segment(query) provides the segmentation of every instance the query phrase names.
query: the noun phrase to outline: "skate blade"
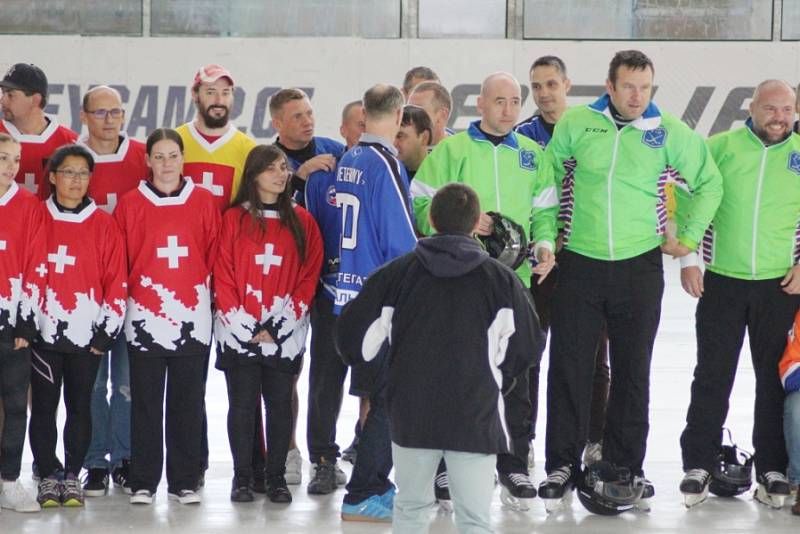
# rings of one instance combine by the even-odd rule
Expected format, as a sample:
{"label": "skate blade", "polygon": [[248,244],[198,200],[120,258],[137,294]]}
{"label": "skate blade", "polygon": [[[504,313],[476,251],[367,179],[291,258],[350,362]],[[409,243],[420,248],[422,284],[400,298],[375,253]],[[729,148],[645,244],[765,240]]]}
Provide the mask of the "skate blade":
{"label": "skate blade", "polygon": [[533,499],[522,499],[515,497],[504,487],[502,487],[500,497],[501,502],[504,508],[519,512],[526,512],[530,510],[529,501]]}
{"label": "skate blade", "polygon": [[563,510],[566,510],[570,508],[572,501],[572,491],[568,490],[561,499],[551,499],[540,497],[544,503],[545,509],[548,514],[553,514]]}
{"label": "skate blade", "polygon": [[775,509],[779,509],[783,508],[788,495],[772,494],[767,493],[763,486],[759,485],[754,493],[754,499],[758,502],[771,508]]}
{"label": "skate blade", "polygon": [[439,512],[446,514],[451,514],[454,512],[453,505],[451,500],[436,500],[439,507]]}
{"label": "skate blade", "polygon": [[684,504],[687,509],[692,508],[706,501],[708,497],[709,493],[709,487],[710,486],[706,485],[703,491],[699,494],[687,493],[683,493],[684,499]]}

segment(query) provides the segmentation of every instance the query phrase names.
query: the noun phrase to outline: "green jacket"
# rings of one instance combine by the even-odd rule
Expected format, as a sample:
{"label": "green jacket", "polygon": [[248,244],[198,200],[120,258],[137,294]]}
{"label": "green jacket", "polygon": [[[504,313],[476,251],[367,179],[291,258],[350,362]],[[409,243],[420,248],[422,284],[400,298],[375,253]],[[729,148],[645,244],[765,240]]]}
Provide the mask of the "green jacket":
{"label": "green jacket", "polygon": [[722,201],[703,242],[703,255],[708,269],[719,274],[740,279],[759,280],[784,277],[800,256],[800,136],[793,134],[783,142],[766,147],[752,130],[752,125],[749,119],[745,127],[716,135],[708,139],[708,145],[723,177],[724,192]]}
{"label": "green jacket", "polygon": [[676,216],[679,241],[691,249],[696,249],[718,206],[722,195],[722,181],[718,170],[701,136],[673,116],[660,111],[652,102],[640,118],[618,130],[610,114],[608,94],[592,104],[569,109],[557,123],[553,137],[546,150],[547,159],[554,167],[556,183],[561,185],[561,207],[559,222],[564,231],[564,247],[572,251],[593,258],[604,260],[621,260],[637,256],[663,244],[667,217],[665,186],[669,181],[692,191],[692,201],[682,203],[677,209],[686,211]]}
{"label": "green jacket", "polygon": [[[556,216],[558,201],[551,166],[544,164],[544,152],[538,144],[524,136],[510,132],[498,146],[494,146],[481,132],[478,127],[479,121],[472,122],[468,130],[446,138],[424,159],[411,184],[411,192],[417,227],[423,234],[430,235],[433,231],[428,218],[431,200],[437,189],[451,182],[459,182],[471,186],[478,195],[482,212],[495,211],[510,218],[528,230],[528,238],[539,245],[553,250],[556,236]],[[531,275],[530,265],[526,260],[516,271],[525,285],[529,287]]]}

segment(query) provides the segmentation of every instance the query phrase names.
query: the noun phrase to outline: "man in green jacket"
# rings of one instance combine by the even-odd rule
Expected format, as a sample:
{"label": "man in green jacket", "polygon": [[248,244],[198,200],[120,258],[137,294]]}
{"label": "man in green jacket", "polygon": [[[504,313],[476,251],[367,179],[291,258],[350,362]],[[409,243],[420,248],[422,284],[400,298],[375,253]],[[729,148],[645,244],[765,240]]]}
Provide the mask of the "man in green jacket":
{"label": "man in green jacket", "polygon": [[[703,240],[702,251],[707,270],[702,274],[694,255],[682,260],[681,281],[688,294],[699,298],[696,315],[697,327],[697,358],[686,427],[681,437],[685,476],[680,486],[688,507],[704,501],[721,446],[722,432],[745,331],[749,336],[756,381],[753,439],[757,486],[755,500],[779,508],[789,493],[789,484],[784,475],[788,462],[783,431],[783,389],[777,369],[799,303],[800,285],[800,173],[800,136],[792,134],[795,111],[795,91],[786,82],[767,79],[756,88],[750,107],[750,118],[743,127],[710,137],[708,145],[722,175],[724,186],[722,201]],[[687,202],[685,195],[680,195],[679,203]]]}
{"label": "man in green jacket", "polygon": [[[513,220],[526,229],[531,228],[529,237],[535,244],[535,253],[538,263],[533,269],[526,260],[515,270],[525,286],[529,286],[532,272],[545,278],[554,264],[554,248],[556,233],[557,196],[551,166],[545,164],[543,151],[537,143],[513,131],[521,109],[521,89],[518,81],[508,73],[495,73],[484,79],[477,105],[482,118],[472,123],[466,131],[443,139],[423,162],[416,174],[411,187],[417,228],[424,234],[432,233],[429,217],[431,199],[438,189],[450,182],[464,183],[472,187],[478,195],[482,212],[474,233],[486,236],[492,232],[492,220],[487,211],[497,212]],[[535,498],[536,490],[529,478],[527,462],[531,432],[531,410],[527,371],[512,383],[503,385],[506,420],[512,440],[512,454],[498,455],[497,467],[503,490],[501,497],[505,503],[519,509],[526,509],[526,504],[517,500]]]}
{"label": "man in green jacket", "polygon": [[[611,61],[606,85],[607,93],[591,105],[570,108],[558,122],[546,153],[561,187],[560,223],[563,228],[564,250],[559,259],[559,281],[552,304],[546,448],[546,479],[538,488],[548,510],[556,508],[577,482],[581,484],[579,495],[589,510],[616,513],[637,505],[655,491],[644,478],[643,465],[649,422],[649,376],[652,351],[659,320],[663,289],[662,250],[674,256],[684,256],[697,247],[722,197],[721,177],[702,138],[674,116],[662,112],[651,102],[654,68],[650,59],[638,50],[619,51]],[[605,321],[610,343],[611,381],[601,461],[579,476],[581,454],[587,433],[596,343]],[[680,206],[692,212],[680,219],[676,236],[666,239],[666,196],[663,188],[671,180],[693,191],[692,203]],[[616,495],[629,495],[630,499],[608,500],[601,490],[611,485],[591,485],[593,478],[586,473],[614,479]]]}

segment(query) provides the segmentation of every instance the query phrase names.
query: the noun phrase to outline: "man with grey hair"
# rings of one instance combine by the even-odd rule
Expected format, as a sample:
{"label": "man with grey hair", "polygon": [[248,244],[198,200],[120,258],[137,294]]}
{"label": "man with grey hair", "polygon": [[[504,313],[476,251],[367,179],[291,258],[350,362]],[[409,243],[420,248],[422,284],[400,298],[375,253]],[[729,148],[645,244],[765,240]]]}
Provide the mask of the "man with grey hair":
{"label": "man with grey hair", "polygon": [[345,141],[346,147],[348,150],[357,144],[360,137],[365,130],[363,104],[361,100],[357,100],[347,103],[342,111],[342,116],[340,128],[340,134]]}
{"label": "man with grey hair", "polygon": [[[128,481],[129,463],[131,453],[130,432],[131,408],[129,363],[125,336],[121,333],[108,353],[101,358],[91,400],[92,436],[84,463],[88,472],[83,488],[87,497],[105,496],[108,491],[110,474],[115,486],[129,491]],[[78,140],[90,153],[94,160],[94,168],[87,194],[102,208],[112,214],[118,200],[129,191],[134,189],[149,174],[145,159],[145,143],[129,138],[124,129],[125,113],[119,91],[103,84],[91,89],[84,94],[80,116],[81,121],[86,127],[87,134]],[[112,385],[110,401],[107,396],[109,377]]]}
{"label": "man with grey hair", "polygon": [[431,68],[424,66],[418,66],[410,69],[405,73],[402,89],[403,98],[407,100],[417,85],[426,81],[441,82],[438,76]]}
{"label": "man with grey hair", "polygon": [[[526,287],[530,285],[532,272],[545,279],[554,263],[555,219],[558,198],[550,167],[544,164],[544,150],[533,141],[512,131],[521,109],[521,87],[511,74],[499,72],[484,79],[477,105],[482,118],[470,124],[467,131],[445,138],[422,163],[412,183],[412,193],[418,230],[426,234],[433,232],[428,217],[431,200],[436,191],[449,182],[460,182],[469,185],[477,192],[482,211],[474,232],[483,237],[493,235],[495,227],[493,213],[500,214],[524,228],[526,240],[535,242],[535,268],[531,268],[529,261],[522,261],[515,271]],[[519,509],[528,509],[524,501],[536,497],[536,491],[529,477],[527,461],[531,431],[531,409],[527,370],[510,383],[502,384],[511,454],[498,454],[497,467],[503,490],[501,497],[505,503]],[[534,358],[538,365],[540,353]]]}
{"label": "man with grey hair", "polygon": [[446,88],[438,82],[427,81],[419,84],[414,88],[408,99],[408,104],[422,107],[428,114],[433,124],[432,137],[430,144],[431,151],[442,139],[454,133],[447,128],[452,108],[452,100],[450,95]]}
{"label": "man with grey hair", "polygon": [[[376,269],[413,249],[416,243],[406,170],[399,160],[393,142],[401,125],[404,97],[398,88],[380,83],[366,91],[363,98],[365,114],[365,132],[358,143],[341,158],[336,175],[336,201],[341,213],[340,263],[336,286],[335,313],[339,313],[342,307],[358,295],[365,281]],[[388,419],[382,393],[383,376],[367,366],[354,366],[351,376],[351,393],[360,397],[370,397],[370,407],[361,433],[356,460],[344,499],[341,516],[345,520],[386,522],[391,520],[394,495],[394,486],[388,477],[392,464]]]}
{"label": "man with grey hair", "polygon": [[571,82],[567,76],[567,68],[563,61],[557,56],[548,55],[537,58],[533,63],[529,73],[532,97],[537,107],[536,113],[515,127],[517,132],[532,139],[545,148],[551,137],[556,123],[567,109],[566,97],[571,87]]}
{"label": "man with grey hair", "polygon": [[[702,242],[702,256],[706,267],[703,275],[695,255],[682,259],[681,282],[688,294],[699,299],[697,307],[697,359],[686,426],[681,438],[684,474],[680,489],[690,507],[705,500],[721,448],[722,433],[745,331],[749,336],[756,384],[753,431],[754,459],[757,485],[755,500],[779,509],[791,489],[785,477],[788,449],[793,465],[800,465],[799,392],[800,373],[795,362],[781,362],[780,374],[776,373],[800,300],[800,240],[796,234],[800,205],[800,137],[792,134],[795,112],[795,91],[785,81],[767,80],[757,86],[749,107],[750,117],[743,127],[713,136],[706,142],[724,180],[722,201]],[[789,471],[795,483],[800,475],[795,468]],[[788,395],[784,410],[784,387]],[[784,446],[784,422],[787,440]]]}

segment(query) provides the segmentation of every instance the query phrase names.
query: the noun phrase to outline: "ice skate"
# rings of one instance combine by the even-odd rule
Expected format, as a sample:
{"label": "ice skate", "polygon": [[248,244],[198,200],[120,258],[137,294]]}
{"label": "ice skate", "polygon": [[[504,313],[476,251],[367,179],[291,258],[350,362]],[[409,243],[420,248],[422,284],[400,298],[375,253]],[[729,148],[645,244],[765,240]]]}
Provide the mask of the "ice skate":
{"label": "ice skate", "polygon": [[562,508],[566,508],[570,506],[572,499],[572,491],[574,487],[575,478],[575,474],[570,466],[562,466],[550,472],[545,480],[540,483],[538,490],[538,495],[544,501],[546,512],[552,513]]}
{"label": "ice skate", "polygon": [[754,495],[755,500],[772,508],[777,509],[781,509],[790,493],[790,486],[788,481],[783,474],[775,471],[771,471],[766,473],[757,475],[757,486]]}
{"label": "ice skate", "polygon": [[686,472],[684,477],[680,484],[680,490],[684,497],[684,503],[687,509],[691,508],[702,503],[707,499],[709,491],[710,473],[703,469],[691,469]]}
{"label": "ice skate", "polygon": [[524,512],[530,510],[530,505],[529,501],[536,498],[537,492],[527,473],[500,473],[499,478],[501,489],[500,500],[504,507],[519,512]]}
{"label": "ice skate", "polygon": [[436,501],[441,511],[448,514],[453,513],[453,507],[449,490],[449,480],[446,470],[436,475],[434,483],[434,492]]}

